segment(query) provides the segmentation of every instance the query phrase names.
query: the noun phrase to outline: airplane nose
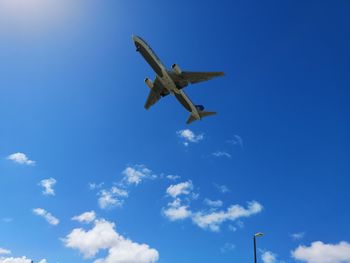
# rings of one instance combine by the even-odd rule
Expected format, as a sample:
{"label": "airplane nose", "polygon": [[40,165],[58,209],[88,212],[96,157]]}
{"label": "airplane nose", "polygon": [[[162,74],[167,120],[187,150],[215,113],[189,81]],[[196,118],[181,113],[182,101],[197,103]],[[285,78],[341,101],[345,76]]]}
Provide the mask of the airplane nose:
{"label": "airplane nose", "polygon": [[136,42],[138,41],[138,37],[136,35],[132,34],[132,39],[135,43]]}
{"label": "airplane nose", "polygon": [[136,51],[139,51],[140,45],[139,41],[138,40],[137,36],[133,35],[132,34],[132,38],[136,48]]}

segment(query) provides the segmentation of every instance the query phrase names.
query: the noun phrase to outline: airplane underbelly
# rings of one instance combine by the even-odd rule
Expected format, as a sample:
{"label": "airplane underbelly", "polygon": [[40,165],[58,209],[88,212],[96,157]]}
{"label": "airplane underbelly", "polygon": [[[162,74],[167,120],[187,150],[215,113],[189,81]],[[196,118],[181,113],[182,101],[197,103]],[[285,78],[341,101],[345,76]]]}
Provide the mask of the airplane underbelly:
{"label": "airplane underbelly", "polygon": [[156,73],[158,76],[163,77],[163,72],[159,64],[149,52],[141,45],[138,48],[139,51],[144,58]]}
{"label": "airplane underbelly", "polygon": [[167,90],[172,93],[178,93],[178,91],[176,87],[176,85],[172,79],[166,74],[168,73],[164,73],[163,76],[163,78],[161,78],[161,81],[164,87],[166,87]]}

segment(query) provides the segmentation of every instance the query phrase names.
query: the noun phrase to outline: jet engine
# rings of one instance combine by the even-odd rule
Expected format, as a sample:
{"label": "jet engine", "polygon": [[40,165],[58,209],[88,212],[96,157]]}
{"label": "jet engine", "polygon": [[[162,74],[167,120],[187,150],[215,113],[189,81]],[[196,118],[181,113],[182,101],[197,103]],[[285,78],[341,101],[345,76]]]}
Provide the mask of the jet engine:
{"label": "jet engine", "polygon": [[149,78],[145,78],[145,80],[144,80],[147,86],[151,89],[155,86],[154,85],[150,79]]}
{"label": "jet engine", "polygon": [[178,75],[181,75],[182,71],[178,65],[177,64],[173,64],[172,66],[172,70]]}
{"label": "jet engine", "polygon": [[195,108],[196,106],[197,110],[202,111],[206,108],[202,105],[196,105]]}

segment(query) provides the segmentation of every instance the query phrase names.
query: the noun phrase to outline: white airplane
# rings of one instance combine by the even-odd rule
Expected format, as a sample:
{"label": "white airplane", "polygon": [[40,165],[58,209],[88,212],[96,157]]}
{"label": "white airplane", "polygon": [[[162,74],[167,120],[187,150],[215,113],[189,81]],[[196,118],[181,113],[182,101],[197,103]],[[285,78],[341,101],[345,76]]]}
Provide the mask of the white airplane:
{"label": "white airplane", "polygon": [[136,51],[140,52],[140,53],[155,72],[157,75],[153,83],[149,78],[145,78],[145,82],[150,89],[150,93],[144,106],[147,110],[161,98],[169,94],[173,94],[177,99],[190,113],[190,115],[186,123],[189,124],[196,120],[200,120],[204,117],[217,114],[216,112],[204,111],[204,105],[194,105],[192,102],[182,89],[190,84],[194,84],[199,82],[206,81],[219,76],[223,76],[224,72],[190,72],[181,70],[177,64],[173,64],[171,70],[167,70],[160,60],[148,44],[138,36],[133,35],[132,38],[136,47]]}

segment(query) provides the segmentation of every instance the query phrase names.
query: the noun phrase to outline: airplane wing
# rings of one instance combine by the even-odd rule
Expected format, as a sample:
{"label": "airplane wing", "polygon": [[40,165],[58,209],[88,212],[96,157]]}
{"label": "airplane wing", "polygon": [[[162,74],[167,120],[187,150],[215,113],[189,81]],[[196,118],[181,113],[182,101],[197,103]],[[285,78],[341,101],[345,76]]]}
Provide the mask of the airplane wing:
{"label": "airplane wing", "polygon": [[157,102],[160,98],[165,96],[169,94],[169,92],[165,88],[161,86],[158,79],[156,79],[153,87],[150,91],[146,101],[145,106],[144,104],[145,109],[148,109]]}
{"label": "airplane wing", "polygon": [[154,89],[150,89],[152,90],[150,91],[147,99],[145,105],[144,104],[145,109],[148,109],[158,101],[161,97],[160,93],[154,90]]}
{"label": "airplane wing", "polygon": [[224,76],[224,72],[193,72],[183,71],[181,74],[182,77],[187,81],[192,84],[199,83],[197,82],[207,81],[213,78],[221,76]]}

